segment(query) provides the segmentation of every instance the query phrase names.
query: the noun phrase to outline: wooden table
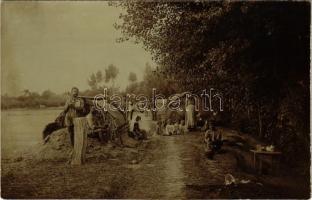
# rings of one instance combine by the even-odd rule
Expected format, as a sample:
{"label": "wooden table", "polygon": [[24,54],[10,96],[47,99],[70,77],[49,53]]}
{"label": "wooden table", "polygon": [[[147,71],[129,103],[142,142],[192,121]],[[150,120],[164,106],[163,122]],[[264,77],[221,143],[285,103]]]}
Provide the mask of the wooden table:
{"label": "wooden table", "polygon": [[[273,152],[267,151],[262,151],[254,150],[250,150],[253,154],[253,165],[255,170],[257,170],[257,157],[264,156],[270,156],[271,158],[271,166],[273,169],[274,159],[275,157],[280,158],[280,157],[282,154],[282,152],[278,151],[271,151]],[[261,174],[262,168],[262,162],[260,158],[259,162],[260,160],[259,164],[260,164],[259,170]],[[278,159],[278,163],[279,165],[279,161]]]}

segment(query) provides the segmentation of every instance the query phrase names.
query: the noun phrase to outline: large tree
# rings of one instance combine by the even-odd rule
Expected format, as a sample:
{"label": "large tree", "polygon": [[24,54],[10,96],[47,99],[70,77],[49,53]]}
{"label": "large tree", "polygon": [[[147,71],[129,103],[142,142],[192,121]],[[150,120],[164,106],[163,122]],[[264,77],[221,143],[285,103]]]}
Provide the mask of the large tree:
{"label": "large tree", "polygon": [[[170,75],[171,81],[179,83],[180,89],[193,91],[197,92],[208,87],[213,87],[221,90],[224,98],[226,109],[231,116],[231,122],[236,121],[245,117],[248,124],[258,129],[249,131],[256,131],[260,137],[270,140],[276,136],[276,130],[278,126],[285,117],[296,123],[290,123],[295,129],[290,135],[298,134],[301,141],[305,141],[309,133],[309,76],[309,66],[310,6],[310,2],[238,2],[218,1],[208,2],[204,1],[188,2],[156,2],[126,1],[119,4],[125,9],[125,13],[120,16],[122,23],[115,26],[124,34],[120,41],[132,39],[143,44],[146,50],[150,51],[156,63],[160,66],[159,72]],[[282,141],[283,135],[279,133],[275,142]],[[297,100],[293,106],[289,99]],[[303,145],[308,148],[309,140]],[[302,120],[294,120],[293,115]]]}
{"label": "large tree", "polygon": [[246,71],[258,74],[259,69],[263,72],[259,79],[264,75],[271,75],[265,79],[277,78],[287,80],[299,80],[308,72],[309,66],[309,23],[309,2],[272,2],[268,3],[260,2],[237,2],[233,3],[225,2],[172,2],[168,3],[156,2],[151,3],[143,2],[126,2],[120,3],[126,9],[126,14],[122,14],[123,23],[116,26],[122,30],[125,40],[133,38],[138,42],[143,42],[144,46],[151,52],[155,59],[167,72],[171,72],[178,78],[189,74],[192,82],[196,81],[200,82],[213,80],[214,76],[222,77],[226,74],[240,72],[237,76]]}

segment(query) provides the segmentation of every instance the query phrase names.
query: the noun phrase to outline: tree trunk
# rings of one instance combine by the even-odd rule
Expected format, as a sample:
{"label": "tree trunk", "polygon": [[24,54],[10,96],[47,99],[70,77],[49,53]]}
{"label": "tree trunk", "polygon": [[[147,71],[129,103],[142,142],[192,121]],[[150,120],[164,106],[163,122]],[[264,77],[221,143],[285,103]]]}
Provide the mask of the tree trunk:
{"label": "tree trunk", "polygon": [[249,121],[250,119],[250,105],[247,105],[247,115]]}
{"label": "tree trunk", "polygon": [[73,120],[74,126],[74,149],[71,164],[74,165],[80,165],[84,163],[85,162],[85,158],[87,143],[87,132],[88,130],[87,121],[85,117],[80,117],[82,118],[76,118]]}
{"label": "tree trunk", "polygon": [[262,109],[260,103],[258,106],[258,115],[259,129],[259,137],[262,138],[262,122],[261,109]]}

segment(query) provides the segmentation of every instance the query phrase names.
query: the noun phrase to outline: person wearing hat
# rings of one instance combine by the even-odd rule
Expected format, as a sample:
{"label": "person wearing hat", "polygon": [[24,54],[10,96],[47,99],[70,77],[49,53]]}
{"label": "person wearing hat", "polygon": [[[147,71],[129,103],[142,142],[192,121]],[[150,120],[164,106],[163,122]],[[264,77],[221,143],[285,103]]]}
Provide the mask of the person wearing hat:
{"label": "person wearing hat", "polygon": [[84,105],[84,101],[82,98],[78,97],[79,93],[79,91],[77,87],[73,87],[71,90],[70,96],[66,102],[64,107],[65,117],[64,121],[70,136],[70,140],[73,147],[74,143],[74,128],[73,119],[77,117],[82,117],[84,114],[84,110],[85,106]]}

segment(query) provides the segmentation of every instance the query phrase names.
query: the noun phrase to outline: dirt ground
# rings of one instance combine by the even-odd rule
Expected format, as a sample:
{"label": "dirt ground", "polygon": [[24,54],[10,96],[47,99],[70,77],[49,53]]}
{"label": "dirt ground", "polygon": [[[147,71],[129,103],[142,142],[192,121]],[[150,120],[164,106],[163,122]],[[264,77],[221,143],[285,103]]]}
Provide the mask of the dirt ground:
{"label": "dirt ground", "polygon": [[[107,145],[111,154],[93,156],[92,151],[88,151],[87,163],[81,166],[71,166],[67,159],[46,160],[30,159],[22,157],[11,159],[2,159],[2,198],[309,198],[309,185],[303,183],[299,185],[297,181],[291,177],[281,176],[259,175],[241,170],[238,166],[238,161],[225,144],[224,152],[215,156],[214,160],[209,160],[205,157],[201,132],[193,132],[185,135],[169,136],[161,136],[155,135],[142,143],[136,148],[123,148]],[[231,174],[238,182],[229,186],[224,185],[225,174]]]}

